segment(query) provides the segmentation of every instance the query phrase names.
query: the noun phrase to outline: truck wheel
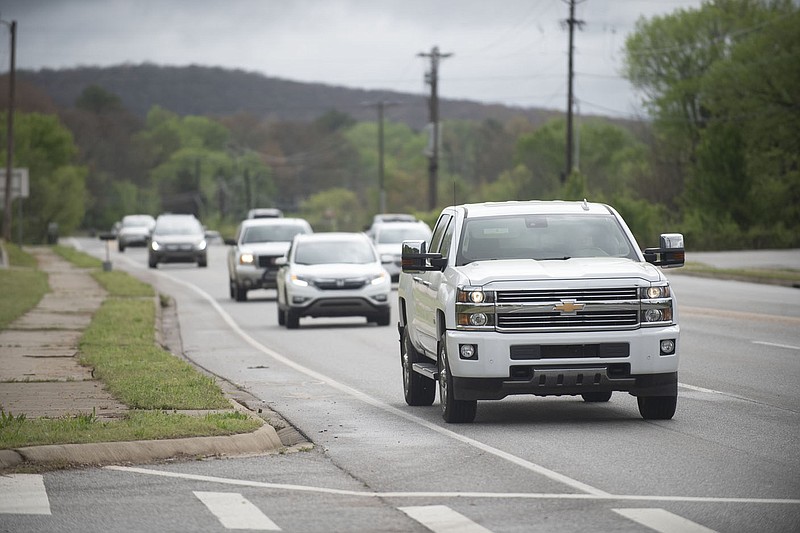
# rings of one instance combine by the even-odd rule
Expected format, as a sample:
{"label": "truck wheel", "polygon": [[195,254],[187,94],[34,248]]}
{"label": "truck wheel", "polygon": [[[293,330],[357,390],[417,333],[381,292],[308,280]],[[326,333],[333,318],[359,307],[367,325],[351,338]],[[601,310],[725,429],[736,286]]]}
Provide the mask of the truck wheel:
{"label": "truck wheel", "polygon": [[446,344],[444,334],[439,340],[439,392],[442,414],[445,421],[449,423],[468,423],[473,422],[476,415],[477,407],[477,400],[456,400],[453,396],[453,380],[451,375],[448,361]]}
{"label": "truck wheel", "polygon": [[436,385],[434,380],[425,377],[413,371],[412,366],[414,362],[422,362],[422,357],[413,346],[408,335],[407,329],[405,329],[403,335],[401,346],[401,358],[403,377],[404,395],[406,403],[410,406],[431,406],[435,397]]}
{"label": "truck wheel", "polygon": [[376,322],[378,326],[389,326],[391,321],[391,312],[392,311],[388,310],[379,314],[376,318]]}
{"label": "truck wheel", "polygon": [[600,402],[608,402],[612,395],[612,391],[606,392],[590,392],[581,394],[584,401],[589,403]]}
{"label": "truck wheel", "polygon": [[299,328],[299,316],[297,312],[290,308],[286,310],[285,320],[285,324],[288,329],[295,329]]}
{"label": "truck wheel", "polygon": [[235,283],[234,288],[235,301],[240,302],[247,301],[247,290]]}
{"label": "truck wheel", "polygon": [[638,408],[643,419],[650,420],[667,420],[673,418],[674,414],[676,410],[677,396],[637,396]]}

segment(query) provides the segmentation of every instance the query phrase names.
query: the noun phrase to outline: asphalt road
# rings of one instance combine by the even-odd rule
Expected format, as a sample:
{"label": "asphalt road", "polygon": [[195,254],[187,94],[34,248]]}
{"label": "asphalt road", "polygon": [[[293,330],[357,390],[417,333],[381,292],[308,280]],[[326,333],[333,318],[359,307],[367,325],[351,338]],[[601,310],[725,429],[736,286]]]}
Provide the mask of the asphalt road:
{"label": "asphalt road", "polygon": [[[30,494],[46,494],[49,514],[4,513],[0,500],[0,531],[222,531],[239,527],[293,531],[449,531],[565,531],[800,531],[800,394],[796,385],[800,372],[800,295],[797,289],[695,278],[670,272],[679,305],[682,334],[679,404],[673,421],[642,421],[633,397],[617,393],[608,404],[586,404],[577,398],[510,398],[497,402],[480,402],[475,424],[451,425],[443,423],[437,406],[410,409],[403,401],[396,328],[368,325],[361,319],[302,319],[298,331],[278,327],[274,292],[252,292],[247,303],[229,299],[223,246],[212,247],[207,270],[188,265],[169,265],[147,270],[145,250],[130,248],[123,254],[111,251],[114,267],[132,272],[177,300],[185,353],[199,365],[243,387],[286,418],[317,445],[314,451],[287,455],[56,472],[12,482],[31,484]],[[103,258],[102,242],[79,240],[83,248]]]}

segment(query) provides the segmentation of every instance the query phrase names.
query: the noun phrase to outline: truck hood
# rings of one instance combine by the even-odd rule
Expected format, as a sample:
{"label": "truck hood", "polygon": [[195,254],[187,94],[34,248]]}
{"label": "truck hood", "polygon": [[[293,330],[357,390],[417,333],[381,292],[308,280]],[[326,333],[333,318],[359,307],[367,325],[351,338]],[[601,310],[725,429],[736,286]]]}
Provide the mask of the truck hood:
{"label": "truck hood", "polygon": [[254,242],[241,245],[240,248],[242,252],[248,252],[256,255],[277,256],[281,256],[285,255],[290,246],[290,242],[276,241],[272,242]]}
{"label": "truck hood", "polygon": [[564,260],[550,260],[540,261],[529,259],[499,260],[477,261],[457,269],[468,278],[470,284],[480,286],[490,283],[494,285],[499,284],[535,281],[612,279],[629,279],[634,278],[650,282],[661,281],[665,279],[661,271],[649,263],[637,262],[623,258],[573,258]]}

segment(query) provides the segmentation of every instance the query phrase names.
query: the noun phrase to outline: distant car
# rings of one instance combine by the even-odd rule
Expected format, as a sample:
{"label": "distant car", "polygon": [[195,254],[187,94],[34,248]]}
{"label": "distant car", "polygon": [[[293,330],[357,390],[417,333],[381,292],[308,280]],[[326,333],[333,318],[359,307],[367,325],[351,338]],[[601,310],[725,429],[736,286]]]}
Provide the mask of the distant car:
{"label": "distant car", "polygon": [[414,215],[402,213],[382,213],[374,215],[371,225],[365,230],[365,231],[369,237],[374,238],[374,234],[377,227],[382,224],[386,223],[409,222],[414,222],[418,220]]}
{"label": "distant car", "polygon": [[432,233],[430,227],[422,221],[416,222],[398,222],[379,224],[374,231],[373,238],[381,258],[382,263],[390,275],[393,282],[398,282],[401,270],[401,263],[402,241],[407,240],[421,240],[429,242]]}
{"label": "distant car", "polygon": [[148,254],[148,263],[150,268],[157,268],[158,263],[179,262],[196,262],[199,267],[207,267],[207,243],[204,228],[197,218],[190,214],[161,214],[157,219],[151,236]]}
{"label": "distant car", "polygon": [[228,239],[224,242],[230,245],[227,261],[229,277],[230,297],[238,301],[246,301],[248,290],[276,288],[275,279],[278,267],[275,263],[277,259],[284,256],[295,235],[312,233],[312,228],[306,220],[298,218],[257,218],[242,221],[237,229],[234,239]]}
{"label": "distant car", "polygon": [[155,225],[155,219],[151,215],[143,214],[136,214],[124,216],[117,231],[117,235],[118,251],[123,252],[127,246],[146,246],[151,232]]}
{"label": "distant car", "polygon": [[285,259],[278,261],[282,264],[277,276],[277,299],[278,323],[290,329],[298,328],[300,317],[319,317],[364,316],[369,321],[384,327],[390,325],[391,307],[389,297],[391,290],[390,277],[381,264],[374,243],[363,233],[318,233],[311,235],[296,235]]}
{"label": "distant car", "polygon": [[282,211],[280,209],[272,208],[256,208],[248,211],[247,219],[264,218],[281,218],[284,216]]}

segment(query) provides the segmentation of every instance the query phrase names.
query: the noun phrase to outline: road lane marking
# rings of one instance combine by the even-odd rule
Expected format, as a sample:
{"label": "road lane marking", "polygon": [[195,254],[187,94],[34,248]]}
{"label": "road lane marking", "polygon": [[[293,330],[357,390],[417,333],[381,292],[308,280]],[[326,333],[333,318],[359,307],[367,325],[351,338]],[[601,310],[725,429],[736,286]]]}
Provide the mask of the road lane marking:
{"label": "road lane marking", "polygon": [[0,514],[51,515],[50,505],[42,475],[36,474],[12,474],[0,476]]}
{"label": "road lane marking", "polygon": [[239,493],[211,492],[193,491],[194,495],[215,515],[223,526],[228,529],[243,529],[265,531],[282,531],[279,527],[253,504]]}
{"label": "road lane marking", "polygon": [[501,450],[432,423],[385,403],[362,392],[320,373],[301,365],[294,361],[263,345],[243,330],[213,297],[195,285],[164,273],[158,273],[171,281],[194,291],[209,303],[234,332],[253,348],[291,368],[372,406],[470,446],[505,460],[557,482],[564,484],[576,490],[599,496],[608,495],[607,492]]}
{"label": "road lane marking", "polygon": [[800,499],[721,497],[634,495],[559,493],[452,492],[421,491],[415,492],[373,492],[279,483],[274,483],[165,471],[147,468],[118,466],[107,466],[103,469],[122,472],[237,486],[342,496],[372,498],[464,498],[487,499],[533,499],[610,501],[614,500],[623,501],[702,503],[779,504],[800,505]]}
{"label": "road lane marking", "polygon": [[783,344],[769,342],[763,341],[752,341],[753,344],[768,346],[773,347],[783,348],[793,350],[800,350],[800,346],[787,345]]}
{"label": "road lane marking", "polygon": [[491,533],[491,531],[476,523],[459,513],[446,506],[439,505],[426,506],[403,507],[398,508],[410,517],[435,533]]}
{"label": "road lane marking", "polygon": [[632,508],[630,509],[611,509],[615,512],[625,517],[660,533],[715,533],[715,531],[662,509],[652,508]]}

